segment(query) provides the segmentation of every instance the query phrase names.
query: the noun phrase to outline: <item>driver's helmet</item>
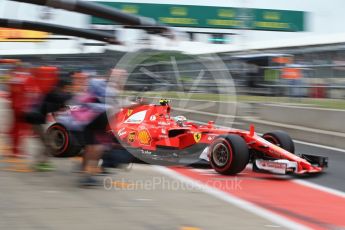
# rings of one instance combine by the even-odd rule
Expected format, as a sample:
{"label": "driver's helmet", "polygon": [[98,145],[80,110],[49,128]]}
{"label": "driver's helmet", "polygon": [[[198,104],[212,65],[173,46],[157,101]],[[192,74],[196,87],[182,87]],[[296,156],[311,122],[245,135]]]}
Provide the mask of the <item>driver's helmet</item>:
{"label": "driver's helmet", "polygon": [[164,106],[169,104],[169,100],[167,99],[163,99],[163,98],[159,100],[159,104],[163,106]]}
{"label": "driver's helmet", "polygon": [[187,120],[188,119],[184,116],[181,115],[177,116],[176,116],[173,118],[175,121],[179,126],[183,126],[183,125]]}

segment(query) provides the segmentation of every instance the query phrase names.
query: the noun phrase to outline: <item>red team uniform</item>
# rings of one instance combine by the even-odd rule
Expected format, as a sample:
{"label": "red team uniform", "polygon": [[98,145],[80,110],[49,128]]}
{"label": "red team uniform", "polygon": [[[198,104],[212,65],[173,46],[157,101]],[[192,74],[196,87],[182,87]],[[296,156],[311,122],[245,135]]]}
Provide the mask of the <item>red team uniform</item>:
{"label": "red team uniform", "polygon": [[13,124],[9,134],[12,138],[13,142],[13,156],[18,157],[22,156],[26,153],[20,152],[20,146],[22,138],[31,134],[31,129],[30,124],[27,123],[25,119],[25,112],[28,112],[35,104],[39,103],[43,95],[50,91],[57,81],[57,68],[53,67],[38,67],[29,72],[30,71],[13,71],[9,89],[9,99],[11,102],[11,107],[13,111]]}
{"label": "red team uniform", "polygon": [[24,72],[13,72],[12,78],[10,82],[9,92],[9,98],[11,102],[11,107],[13,111],[13,123],[10,132],[12,139],[12,152],[13,156],[18,157],[22,156],[24,153],[20,151],[20,147],[21,141],[24,136],[30,135],[30,125],[25,122],[24,112],[30,107],[33,102],[37,99],[38,91],[34,77],[30,73]]}

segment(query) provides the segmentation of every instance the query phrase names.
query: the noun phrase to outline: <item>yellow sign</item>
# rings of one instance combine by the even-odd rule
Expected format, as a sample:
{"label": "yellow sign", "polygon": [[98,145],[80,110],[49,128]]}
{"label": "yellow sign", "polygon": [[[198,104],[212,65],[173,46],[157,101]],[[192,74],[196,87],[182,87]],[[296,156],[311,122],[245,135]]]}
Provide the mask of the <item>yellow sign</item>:
{"label": "yellow sign", "polygon": [[130,116],[132,114],[133,110],[132,109],[128,109],[127,112],[127,116]]}
{"label": "yellow sign", "polygon": [[186,16],[188,13],[188,8],[184,7],[171,7],[170,10],[171,15],[178,16]]}
{"label": "yellow sign", "polygon": [[202,136],[202,134],[198,132],[196,133],[194,133],[193,136],[196,143],[198,143],[200,140]]}
{"label": "yellow sign", "polygon": [[[185,27],[208,28],[239,29],[262,30],[287,31],[304,31],[306,22],[306,13],[302,11],[296,11],[284,10],[231,7],[221,7],[190,5],[161,4],[141,3],[127,3],[112,1],[104,1],[96,0],[96,2],[111,7],[124,10],[125,12],[137,14],[144,17],[152,18],[161,23],[167,24],[170,26]],[[114,22],[100,18],[95,17],[91,17],[91,23],[94,24],[113,25]],[[159,3],[164,1],[155,1]]]}
{"label": "yellow sign", "polygon": [[280,13],[276,11],[265,11],[263,14],[263,18],[266,20],[280,20],[281,18]]}
{"label": "yellow sign", "polygon": [[48,38],[49,33],[45,32],[38,31],[26,30],[7,28],[0,28],[0,42],[41,42]]}
{"label": "yellow sign", "polygon": [[149,145],[151,141],[151,137],[149,133],[146,129],[139,131],[138,136],[139,142],[144,145]]}
{"label": "yellow sign", "polygon": [[138,14],[139,8],[135,5],[123,5],[122,10],[123,12],[133,14]]}
{"label": "yellow sign", "polygon": [[232,9],[219,9],[218,12],[218,17],[227,18],[232,18],[236,17],[236,11]]}

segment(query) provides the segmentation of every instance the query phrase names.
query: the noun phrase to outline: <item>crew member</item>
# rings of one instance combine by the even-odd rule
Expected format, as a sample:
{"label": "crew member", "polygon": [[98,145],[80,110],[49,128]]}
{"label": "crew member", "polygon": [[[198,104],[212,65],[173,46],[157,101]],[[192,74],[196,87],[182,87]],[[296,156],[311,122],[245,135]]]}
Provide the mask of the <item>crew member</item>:
{"label": "crew member", "polygon": [[30,134],[30,126],[25,120],[24,114],[27,109],[31,106],[32,102],[36,100],[39,93],[39,89],[37,87],[35,79],[28,69],[18,65],[15,69],[11,71],[11,79],[9,85],[9,99],[11,103],[11,108],[13,112],[13,119],[12,126],[9,133],[12,139],[12,157],[24,157],[25,153],[21,150],[20,146],[24,137]]}
{"label": "crew member", "polygon": [[33,130],[35,134],[39,137],[42,142],[44,146],[44,150],[38,154],[37,154],[36,158],[35,169],[38,171],[50,171],[54,169],[53,165],[49,161],[50,152],[49,151],[49,146],[45,131],[45,125],[47,121],[47,116],[49,113],[53,113],[59,110],[65,106],[66,101],[68,101],[72,96],[70,92],[70,76],[67,74],[60,73],[57,79],[58,73],[56,67],[42,67],[40,70],[36,71],[37,75],[41,77],[46,77],[47,80],[50,75],[49,85],[44,85],[42,92],[40,102],[33,106],[32,106],[31,110],[26,113],[26,121],[33,125]]}

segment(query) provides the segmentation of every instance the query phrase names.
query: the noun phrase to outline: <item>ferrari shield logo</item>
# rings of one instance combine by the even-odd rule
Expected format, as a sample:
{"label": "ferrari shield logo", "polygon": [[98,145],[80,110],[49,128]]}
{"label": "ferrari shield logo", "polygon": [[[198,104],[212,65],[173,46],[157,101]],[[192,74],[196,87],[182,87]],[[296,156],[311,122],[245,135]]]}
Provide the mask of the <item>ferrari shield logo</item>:
{"label": "ferrari shield logo", "polygon": [[200,140],[202,136],[202,134],[198,132],[196,133],[194,133],[193,136],[196,143],[198,143]]}
{"label": "ferrari shield logo", "polygon": [[127,112],[127,116],[130,116],[132,114],[133,110],[134,109],[128,109]]}

